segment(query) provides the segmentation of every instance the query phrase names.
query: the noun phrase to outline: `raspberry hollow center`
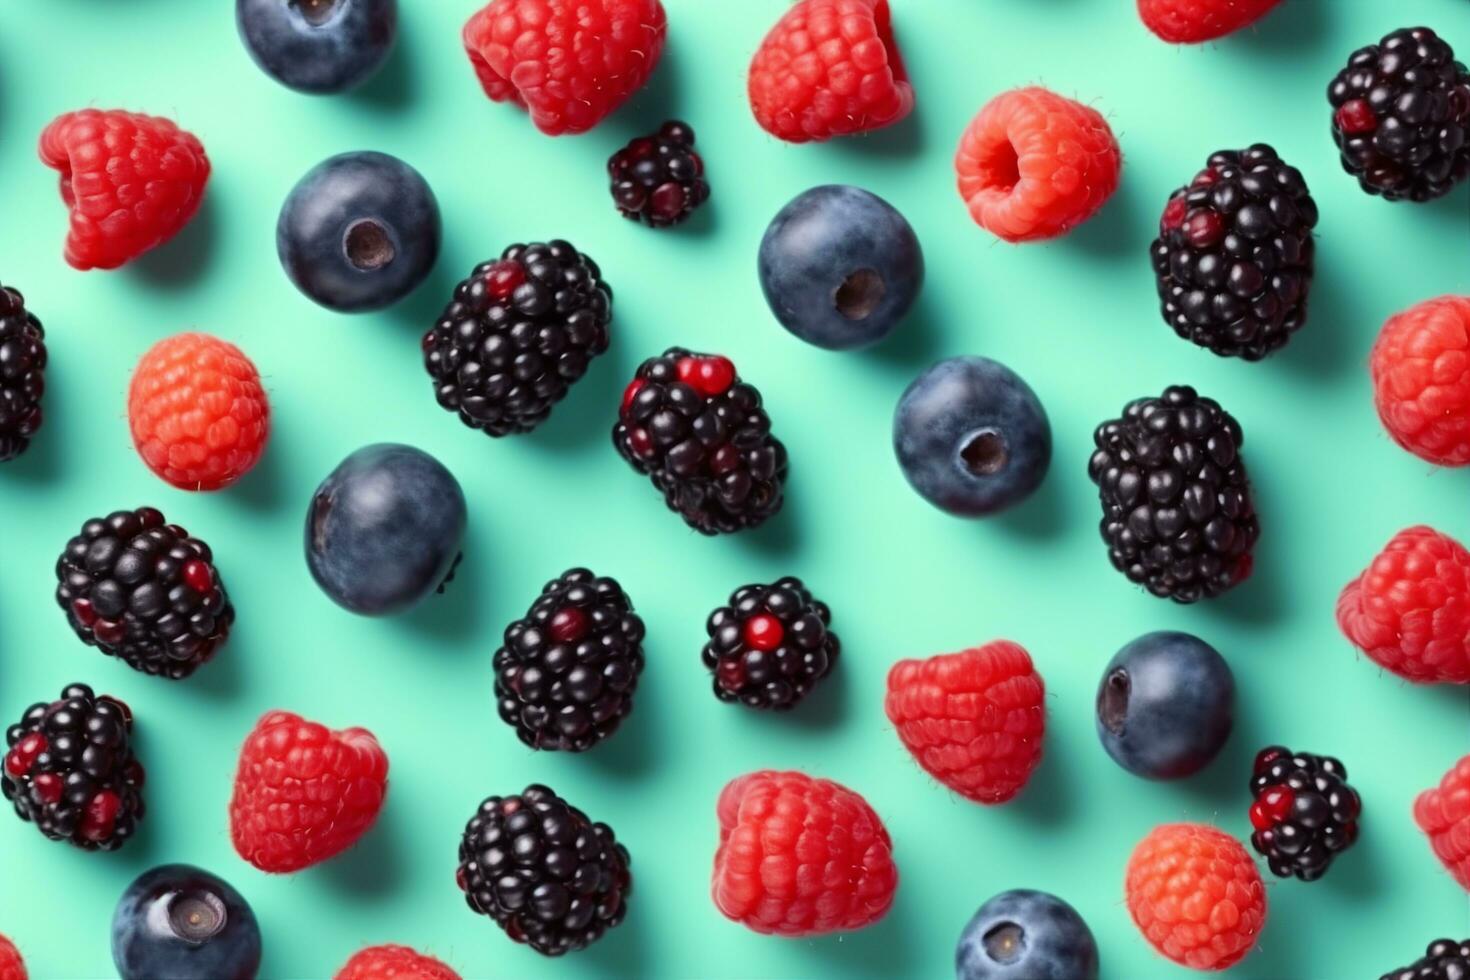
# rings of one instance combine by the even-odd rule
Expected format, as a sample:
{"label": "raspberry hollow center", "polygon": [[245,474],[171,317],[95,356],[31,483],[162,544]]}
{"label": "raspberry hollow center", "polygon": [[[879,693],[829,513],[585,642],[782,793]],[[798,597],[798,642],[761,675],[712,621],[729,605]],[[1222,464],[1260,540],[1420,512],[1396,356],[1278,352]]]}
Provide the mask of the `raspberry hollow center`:
{"label": "raspberry hollow center", "polygon": [[344,250],[347,258],[354,268],[364,272],[373,272],[384,268],[394,260],[396,251],[386,230],[381,224],[371,219],[363,219],[352,224],[347,230],[344,240]]}
{"label": "raspberry hollow center", "polygon": [[1008,447],[1001,433],[991,429],[985,429],[971,435],[960,451],[960,457],[966,469],[975,476],[985,476],[994,475],[1004,469],[1008,462]]}
{"label": "raspberry hollow center", "polygon": [[987,148],[978,162],[982,184],[989,189],[1005,194],[1011,193],[1020,181],[1019,157],[1014,145],[1010,140],[1003,140]]}
{"label": "raspberry hollow center", "polygon": [[987,956],[993,961],[1003,964],[1013,964],[1020,959],[1026,948],[1024,928],[1015,923],[1007,921],[997,924],[984,934],[983,943]]}
{"label": "raspberry hollow center", "polygon": [[834,293],[834,308],[848,320],[862,320],[868,318],[881,302],[886,292],[886,284],[881,274],[871,268],[861,268],[848,275]]}
{"label": "raspberry hollow center", "polygon": [[299,11],[304,20],[312,26],[321,26],[335,14],[340,4],[340,0],[290,0],[290,4]]}

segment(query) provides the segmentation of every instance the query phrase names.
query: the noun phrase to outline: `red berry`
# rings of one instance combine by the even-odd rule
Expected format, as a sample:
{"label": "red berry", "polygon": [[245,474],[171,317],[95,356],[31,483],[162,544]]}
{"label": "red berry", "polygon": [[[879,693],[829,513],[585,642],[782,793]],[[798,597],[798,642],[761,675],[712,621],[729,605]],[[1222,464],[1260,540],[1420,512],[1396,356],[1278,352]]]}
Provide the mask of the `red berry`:
{"label": "red berry", "polygon": [[574,643],[586,635],[589,625],[588,617],[584,611],[575,607],[567,607],[557,611],[550,622],[550,633],[555,643]]}
{"label": "red berry", "polygon": [[0,935],[0,980],[28,980],[28,974],[23,960],[16,946],[4,935]]}
{"label": "red berry", "polygon": [[1378,415],[1392,438],[1403,447],[1431,463],[1448,466],[1470,465],[1470,296],[1445,296],[1423,302],[1387,320],[1372,350],[1370,364]]}
{"label": "red berry", "polygon": [[48,743],[44,735],[38,732],[31,732],[21,738],[6,756],[4,765],[6,770],[12,777],[19,778],[29,772],[37,757],[47,749]]}
{"label": "red berry", "polygon": [[627,385],[623,394],[621,403],[620,414],[626,416],[638,394],[645,385],[645,381],[640,378],[636,378]]}
{"label": "red berry", "polygon": [[1169,199],[1160,221],[1160,234],[1173,230],[1182,226],[1188,211],[1188,204],[1184,196],[1180,196]]}
{"label": "red berry", "polygon": [[712,355],[682,358],[676,364],[676,371],[679,380],[706,397],[714,398],[724,394],[734,384],[736,375],[733,363],[723,356]]}
{"label": "red berry", "polygon": [[460,975],[440,960],[400,945],[387,944],[364,948],[353,955],[334,975],[334,980],[461,980]]}
{"label": "red berry", "polygon": [[1183,224],[1184,232],[1191,246],[1197,249],[1208,249],[1217,244],[1224,236],[1225,224],[1220,214],[1212,209],[1200,209],[1189,213]]}
{"label": "red berry", "polygon": [[1372,132],[1378,128],[1378,119],[1371,107],[1365,99],[1354,99],[1345,103],[1337,109],[1334,119],[1337,127],[1348,135],[1359,135]]}
{"label": "red berry", "polygon": [[501,260],[494,263],[485,275],[486,286],[490,295],[497,300],[503,300],[510,296],[526,279],[525,269],[520,262],[513,260]]}
{"label": "red berry", "polygon": [[32,785],[44,803],[53,804],[59,801],[62,794],[63,784],[61,777],[54,773],[38,773],[32,780]]}
{"label": "red berry", "polygon": [[1434,853],[1461,886],[1470,892],[1470,754],[1460,759],[1435,788],[1428,789],[1419,794],[1413,806],[1414,821],[1428,837]]}
{"label": "red berry", "polygon": [[1276,786],[1266,790],[1257,801],[1252,804],[1249,813],[1252,824],[1257,830],[1265,830],[1284,820],[1290,815],[1295,798],[1293,791],[1287,786]]}
{"label": "red berry", "polygon": [[743,637],[746,645],[755,649],[769,652],[779,647],[784,639],[784,629],[779,619],[773,615],[762,613],[748,618],[743,625]]}
{"label": "red berry", "polygon": [[104,790],[95,795],[85,809],[79,832],[83,838],[94,841],[102,841],[111,836],[115,825],[116,818],[121,808],[121,798],[112,790]]}
{"label": "red berry", "polygon": [[207,594],[214,588],[214,577],[210,567],[207,563],[197,559],[186,562],[181,571],[182,579],[189,588],[198,593]]}
{"label": "red berry", "polygon": [[1198,43],[1222,37],[1254,23],[1278,4],[1281,0],[1138,0],[1138,10],[1145,26],[1163,40],[1175,43]]}

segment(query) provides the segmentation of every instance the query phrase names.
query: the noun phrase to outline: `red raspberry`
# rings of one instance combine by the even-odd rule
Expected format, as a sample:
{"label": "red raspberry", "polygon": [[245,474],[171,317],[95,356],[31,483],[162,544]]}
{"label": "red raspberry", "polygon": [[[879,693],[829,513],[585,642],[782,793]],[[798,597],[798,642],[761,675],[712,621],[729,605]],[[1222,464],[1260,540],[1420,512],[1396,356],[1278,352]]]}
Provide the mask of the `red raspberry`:
{"label": "red raspberry", "polygon": [[1438,787],[1425,790],[1416,799],[1413,810],[1415,822],[1428,837],[1434,853],[1461,886],[1470,892],[1470,755],[1465,755],[1444,776]]}
{"label": "red raspberry", "polygon": [[463,43],[486,94],[496,102],[510,101],[528,110],[536,127],[548,136],[583,132],[595,126],[644,84],[657,65],[665,42],[666,16],[660,0],[494,0],[471,17],[462,31]]}
{"label": "red raspberry", "polygon": [[1282,0],[1138,0],[1139,15],[1147,28],[1163,40],[1174,43],[1199,43],[1228,35],[1257,21]]}
{"label": "red raspberry", "polygon": [[914,107],[914,95],[892,32],[888,0],[801,0],[792,6],[767,34],[751,62],[747,88],[752,109],[759,126],[782,140],[799,143],[868,131],[891,125],[905,118]]}
{"label": "red raspberry", "polygon": [[1426,526],[1414,526],[1398,533],[1359,577],[1344,587],[1337,604],[1337,620],[1344,634],[1376,663],[1411,682],[1470,684],[1470,552],[1455,540]]}
{"label": "red raspberry", "polygon": [[7,937],[0,935],[0,980],[27,980],[28,975],[22,958],[17,948]]}
{"label": "red raspberry", "polygon": [[859,929],[880,920],[891,905],[898,882],[889,835],[875,812],[860,795],[834,782],[795,772],[758,771],[732,780],[723,790],[716,805],[721,837],[714,863],[712,895],[721,913],[759,933],[804,936]]}
{"label": "red raspberry", "polygon": [[1267,908],[1265,889],[1255,863],[1240,842],[1216,828],[1202,824],[1180,823],[1158,826],[1135,847],[1127,867],[1125,889],[1129,911],[1143,935],[1160,953],[1177,963],[1199,970],[1224,970],[1240,960],[1251,950],[1264,924]]}
{"label": "red raspberry", "polygon": [[128,418],[135,446],[149,468],[168,483],[181,489],[211,491],[233,484],[256,464],[264,449],[270,430],[269,405],[256,368],[236,346],[203,333],[184,333],[158,342],[141,358],[133,374],[128,397]]}
{"label": "red raspberry", "polygon": [[1470,465],[1470,296],[1444,296],[1421,303],[1387,320],[1371,352],[1370,364],[1378,415],[1392,438],[1403,448],[1432,463],[1449,466]]}
{"label": "red raspberry", "polygon": [[959,191],[974,221],[1004,240],[1017,243],[1061,236],[1096,213],[1117,188],[1122,154],[1108,124],[1096,110],[1037,86],[1005,92],[988,102],[969,124],[961,139],[955,159]]}
{"label": "red raspberry", "polygon": [[373,734],[359,727],[337,732],[282,710],[264,714],[242,748],[230,810],[231,836],[239,856],[265,872],[293,872],[324,861],[351,847],[372,826],[382,805],[387,786],[388,760]]}
{"label": "red raspberry", "polygon": [[921,660],[901,660],[889,671],[885,710],[901,740],[924,769],[949,788],[978,803],[995,804],[1009,800],[1019,792],[1041,760],[1045,719],[1043,682],[1024,647],[1008,641],[996,641],[977,648]]}
{"label": "red raspberry", "polygon": [[65,248],[65,260],[78,270],[116,268],[174,237],[192,217],[200,204],[211,167],[200,140],[167,119],[117,110],[87,109],[60,115],[47,126],[40,137],[39,152],[44,164],[61,172],[60,193],[70,212],[70,226]]}
{"label": "red raspberry", "polygon": [[460,975],[440,960],[420,953],[406,946],[386,944],[364,948],[353,955],[335,974],[334,980],[461,980]]}

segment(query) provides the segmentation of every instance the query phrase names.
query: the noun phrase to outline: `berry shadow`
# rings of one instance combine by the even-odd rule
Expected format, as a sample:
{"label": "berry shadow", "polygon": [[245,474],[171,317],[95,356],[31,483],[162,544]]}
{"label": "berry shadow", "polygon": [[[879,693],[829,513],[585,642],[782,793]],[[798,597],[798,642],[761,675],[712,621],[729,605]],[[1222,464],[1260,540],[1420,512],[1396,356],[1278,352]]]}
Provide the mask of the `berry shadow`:
{"label": "berry shadow", "polygon": [[860,669],[851,663],[853,652],[849,649],[843,651],[829,674],[814,686],[803,701],[789,711],[775,712],[757,712],[742,707],[737,709],[747,716],[761,715],[753,720],[754,724],[750,734],[753,741],[763,737],[763,731],[768,726],[784,726],[808,732],[835,731],[849,712],[851,689],[849,676],[853,669]]}
{"label": "berry shadow", "polygon": [[445,584],[442,593],[432,593],[412,610],[393,619],[395,627],[432,640],[445,649],[463,649],[464,642],[475,635],[479,627],[484,604],[481,598],[489,592],[483,581],[484,562],[475,555],[475,543],[471,535],[467,534],[461,559],[453,574],[453,579]]}
{"label": "berry shadow", "polygon": [[584,139],[603,141],[611,133],[615,144],[605,146],[604,161],[633,138],[653,133],[666,121],[680,119],[690,125],[695,134],[695,148],[702,158],[708,159],[711,155],[706,146],[700,143],[701,131],[698,119],[684,119],[680,112],[680,93],[685,90],[679,44],[666,43],[657,66],[645,84],[601,125],[594,130],[600,137],[583,136]]}
{"label": "berry shadow", "polygon": [[[1200,772],[1173,782],[1181,796],[1182,818],[1216,825],[1243,839],[1249,836],[1250,828],[1246,815],[1251,801],[1249,781],[1256,755],[1262,747],[1280,742],[1291,733],[1271,729],[1255,716],[1254,706],[1262,701],[1248,686],[1257,672],[1232,669],[1236,684],[1233,725],[1229,737],[1214,759]],[[1222,649],[1221,653],[1229,662],[1239,650]],[[1260,655],[1260,649],[1245,651],[1246,655]]]}
{"label": "berry shadow", "polygon": [[899,122],[879,129],[836,138],[825,143],[825,148],[837,153],[892,159],[916,159],[923,154],[926,142],[923,113],[916,109]]}
{"label": "berry shadow", "polygon": [[348,102],[359,104],[365,109],[380,112],[401,112],[415,103],[416,82],[410,45],[406,42],[407,25],[404,18],[400,17],[398,25],[398,38],[387,60],[376,73],[361,86],[348,94]]}
{"label": "berry shadow", "polygon": [[237,608],[237,624],[232,626],[230,638],[219,648],[208,662],[200,666],[195,673],[185,683],[186,689],[213,700],[235,700],[245,688],[242,658],[253,656],[248,645],[249,636],[242,642],[238,625],[243,617]]}
{"label": "berry shadow", "polygon": [[[1461,232],[1470,225],[1470,180],[1463,183],[1450,193],[1432,201],[1421,204],[1399,205],[1416,208],[1415,215],[1423,214],[1426,221],[1432,220],[1443,223],[1451,229]],[[1470,260],[1470,247],[1467,247],[1464,257]]]}
{"label": "berry shadow", "polygon": [[612,326],[614,336],[607,352],[592,361],[585,376],[572,386],[564,400],[553,408],[550,417],[532,433],[510,437],[500,441],[522,440],[541,451],[558,456],[592,447],[613,453],[610,434],[615,423],[624,385],[633,373],[623,359],[625,342],[617,336],[618,325],[615,319]]}
{"label": "berry shadow", "polygon": [[65,418],[64,407],[70,403],[70,398],[63,398],[55,383],[59,367],[55,358],[51,356],[46,367],[46,389],[42,403],[43,422],[40,428],[24,452],[8,462],[0,463],[0,481],[8,482],[15,480],[38,484],[54,482],[60,477],[64,468],[60,453],[64,441],[63,436]]}
{"label": "berry shadow", "polygon": [[1310,962],[1311,948],[1301,938],[1308,935],[1312,926],[1310,911],[1313,905],[1310,896],[1304,896],[1301,890],[1321,887],[1320,883],[1310,884],[1276,879],[1268,872],[1263,873],[1269,912],[1267,921],[1254,950],[1245,957],[1235,971],[1244,977],[1278,978],[1321,977]]}
{"label": "berry shadow", "polygon": [[1062,480],[1059,475],[1049,473],[1032,496],[1014,507],[1001,513],[979,519],[976,523],[984,528],[994,527],[1009,536],[1028,542],[1038,542],[1060,538],[1065,532],[1067,527],[1065,499],[1062,492]]}
{"label": "berry shadow", "polygon": [[644,916],[651,910],[640,907],[636,894],[629,902],[628,912],[623,922],[584,950],[575,954],[579,962],[585,961],[593,966],[592,975],[629,978],[647,976],[650,968],[650,950]]}
{"label": "berry shadow", "polygon": [[1139,261],[1147,270],[1149,249],[1157,228],[1157,215],[1149,204],[1139,197],[1138,189],[1133,182],[1124,179],[1100,211],[1058,242],[1058,246],[1071,248],[1095,260],[1126,263],[1131,271],[1137,272]]}
{"label": "berry shadow", "polygon": [[1042,759],[1027,784],[1014,800],[997,808],[983,807],[957,796],[957,800],[982,812],[994,809],[1025,826],[1057,827],[1066,823],[1077,797],[1075,779],[1070,776],[1073,764],[1069,754],[1071,746],[1064,747],[1064,740],[1053,735],[1045,739]]}
{"label": "berry shadow", "polygon": [[590,764],[608,773],[628,778],[640,778],[656,768],[659,753],[665,743],[660,737],[661,718],[655,705],[665,700],[648,688],[648,671],[647,667],[634,698],[634,708],[615,732],[603,742],[580,754],[588,759]]}
{"label": "berry shadow", "polygon": [[1362,830],[1359,837],[1351,847],[1337,855],[1317,887],[1331,888],[1343,900],[1360,905],[1372,905],[1378,901],[1380,888],[1383,882],[1383,859],[1375,832],[1376,828],[1371,816],[1361,824]]}
{"label": "berry shadow", "polygon": [[[756,528],[741,531],[733,535],[740,545],[767,558],[786,558],[798,551],[801,532],[799,520],[789,498],[778,513]],[[789,478],[783,492],[789,497],[793,488]]]}
{"label": "berry shadow", "polygon": [[212,195],[206,192],[195,215],[173,239],[139,257],[127,266],[129,271],[152,287],[164,289],[180,289],[202,279],[220,237],[218,214]]}
{"label": "berry shadow", "polygon": [[1350,271],[1351,257],[1340,252],[1339,241],[1329,235],[1317,238],[1316,270],[1309,299],[1307,321],[1282,350],[1270,359],[1268,366],[1280,366],[1305,380],[1332,381],[1348,371],[1365,367],[1377,324],[1363,322],[1363,310],[1373,307],[1361,301],[1356,287],[1361,279]]}
{"label": "berry shadow", "polygon": [[855,354],[834,353],[836,357],[858,356],[885,366],[903,370],[906,375],[915,375],[940,359],[944,338],[941,326],[945,321],[927,291],[921,290],[912,309],[889,336],[872,347]]}
{"label": "berry shadow", "polygon": [[[1283,572],[1278,551],[1281,535],[1273,532],[1269,522],[1274,514],[1285,514],[1278,509],[1262,519],[1262,533],[1254,551],[1254,566],[1250,577],[1223,595],[1193,604],[1205,615],[1233,621],[1239,624],[1266,627],[1278,621],[1291,605],[1292,584]],[[1258,483],[1255,487],[1259,511],[1260,488]]]}
{"label": "berry shadow", "polygon": [[285,505],[287,488],[282,451],[279,445],[282,429],[278,426],[272,429],[269,443],[254,467],[235,485],[227,490],[229,500],[237,501],[252,510],[263,512],[272,512]]}
{"label": "berry shadow", "polygon": [[[1294,59],[1305,59],[1331,35],[1329,20],[1335,4],[1330,0],[1294,0],[1294,2],[1282,3],[1251,26],[1230,37],[1229,43],[1239,45],[1243,54],[1252,57],[1268,55],[1288,56]],[[1376,39],[1364,38],[1357,43],[1364,44]],[[1345,63],[1348,52],[1343,50],[1342,55]]]}
{"label": "berry shadow", "polygon": [[801,972],[802,976],[833,975],[891,980],[897,977],[915,977],[920,975],[915,956],[917,945],[912,939],[913,911],[908,902],[922,898],[913,891],[899,887],[893,905],[883,919],[874,925],[857,931],[792,941],[800,944],[804,956],[813,961],[811,969]]}
{"label": "berry shadow", "polygon": [[318,878],[341,899],[370,902],[392,894],[402,886],[407,868],[404,852],[397,830],[398,822],[390,793],[377,819],[366,835],[347,851],[322,865]]}

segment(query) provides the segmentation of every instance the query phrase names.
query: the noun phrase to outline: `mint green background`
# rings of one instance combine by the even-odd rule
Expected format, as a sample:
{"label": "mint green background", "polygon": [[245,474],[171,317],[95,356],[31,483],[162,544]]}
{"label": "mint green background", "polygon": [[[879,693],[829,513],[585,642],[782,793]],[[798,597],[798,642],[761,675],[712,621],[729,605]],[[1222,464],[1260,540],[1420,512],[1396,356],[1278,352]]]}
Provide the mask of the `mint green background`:
{"label": "mint green background", "polygon": [[[226,876],[253,902],[265,934],[265,977],[325,977],[362,944],[399,941],[440,954],[467,977],[947,977],[959,928],[984,898],[1013,887],[1054,890],[1090,921],[1110,980],[1185,976],[1141,940],[1121,903],[1123,867],[1132,845],[1158,822],[1200,819],[1244,836],[1248,758],[1272,740],[1342,756],[1367,804],[1363,839],[1320,884],[1272,883],[1267,929],[1234,978],[1365,978],[1414,959],[1436,935],[1470,933],[1470,906],[1411,824],[1410,801],[1470,747],[1466,690],[1410,688],[1355,654],[1333,625],[1335,593],[1399,528],[1423,521],[1470,541],[1466,474],[1436,471],[1390,444],[1373,412],[1365,356],[1388,314],[1433,295],[1470,292],[1470,187],[1422,208],[1369,199],[1339,170],[1328,132],[1324,86],[1350,50],[1410,21],[1428,22],[1470,56],[1470,10],[1462,0],[1290,0],[1255,30],[1203,48],[1171,48],[1142,30],[1128,0],[898,0],[894,20],[917,89],[917,113],[894,131],[822,146],[784,146],[758,130],[745,104],[744,64],[784,3],[669,0],[669,48],[648,89],[591,135],[553,140],[481,95],[457,40],[472,0],[404,2],[402,40],[386,72],[359,95],[310,99],[261,75],[239,45],[227,0],[8,0],[0,36],[0,271],[44,321],[53,358],[45,431],[27,456],[0,469],[0,717],[82,679],[133,704],[151,808],[139,839],[115,855],[82,854],[0,815],[0,930],[18,941],[36,978],[112,976],[107,927],[115,899],[132,876],[159,862],[192,861]],[[1107,566],[1086,466],[1092,428],[1128,399],[1192,382],[1240,417],[1264,526],[1256,578],[1222,601],[1183,609],[1140,593]],[[1163,200],[1216,149],[1267,140],[1304,171],[1322,209],[1312,322],[1284,353],[1261,365],[1218,359],[1175,338],[1159,320],[1146,251]],[[565,235],[600,261],[617,294],[614,348],[535,435],[491,442],[437,409],[419,363],[418,338],[460,276],[511,241]],[[758,936],[722,919],[707,896],[717,790],[731,777],[760,767],[798,767],[859,789],[887,821],[902,881],[891,915],[865,932],[799,942]],[[717,541],[692,535],[615,455],[607,438],[620,388],[639,360],[673,343],[726,352],[762,390],[794,461],[786,511],[763,530]],[[51,597],[54,556],[88,516],[151,503],[213,544],[240,618],[228,648],[192,681],[175,686],[142,676],[76,642]],[[376,440],[405,440],[438,455],[461,479],[472,509],[466,561],[449,594],[398,620],[355,619],[316,590],[301,559],[300,526],[311,490],[345,453]],[[543,961],[467,910],[453,882],[458,833],[481,797],[543,780],[616,830],[633,854],[637,885],[627,923],[584,954]],[[797,343],[768,316],[754,273],[755,246],[769,216],[808,185],[836,180],[876,190],[909,216],[926,247],[929,276],[918,310],[891,341],[869,353],[831,354]],[[494,715],[490,660],[501,630],[552,576],[577,563],[620,578],[649,624],[648,666],[630,723],[611,741],[586,756],[530,753]],[[391,312],[348,318],[313,307],[280,273],[272,243],[277,207],[297,177],[330,153],[370,148],[398,154],[422,170],[444,207],[444,255],[426,287]],[[120,272],[76,273],[60,260],[65,214],[33,144],[51,116],[86,104],[166,113],[202,137],[216,168],[201,216],[170,246]],[[906,383],[936,357],[982,352],[1018,369],[1046,403],[1056,438],[1055,466],[1037,498],[1012,514],[969,524],[934,511],[906,487],[889,450],[890,411]],[[1121,190],[1093,223],[1051,245],[1007,247],[972,225],[953,190],[949,155],[965,122],[995,92],[1036,81],[1091,102],[1110,118],[1127,157]],[[257,716],[273,707],[375,731],[392,759],[391,789],[380,825],[346,857],[290,877],[267,877],[238,860],[228,842],[226,811],[237,747]],[[988,809],[954,797],[914,767],[880,710],[890,662],[1007,637],[1030,648],[1050,691],[1046,760],[1023,797]],[[204,497],[169,489],[132,451],[122,407],[131,365],[154,340],[195,327],[240,343],[267,378],[276,425],[265,461],[234,490]],[[1111,764],[1094,736],[1091,697],[1103,663],[1129,638],[1160,627],[1197,632],[1231,660],[1242,695],[1237,733],[1214,768],[1182,784],[1148,785]],[[792,717],[754,715],[715,702],[698,659],[705,614],[737,585],[800,574],[831,604],[845,650],[839,671]],[[672,114],[695,125],[715,190],[711,205],[685,229],[657,234],[612,213],[601,167],[614,148]]]}

